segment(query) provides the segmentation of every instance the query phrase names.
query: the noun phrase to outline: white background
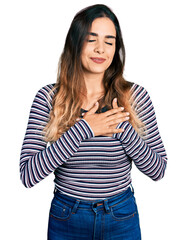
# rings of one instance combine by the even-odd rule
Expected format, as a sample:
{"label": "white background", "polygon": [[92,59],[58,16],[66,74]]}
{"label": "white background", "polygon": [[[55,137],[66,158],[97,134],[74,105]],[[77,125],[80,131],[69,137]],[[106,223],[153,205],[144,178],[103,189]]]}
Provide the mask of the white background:
{"label": "white background", "polygon": [[63,48],[65,38],[71,22],[75,14],[84,7],[97,3],[103,3],[111,7],[118,17],[122,29],[126,51],[126,60],[125,75],[126,79],[144,86],[148,91],[155,107],[159,128],[168,156],[168,165],[164,179],[158,182],[154,182],[134,168],[132,172],[133,183],[135,190],[135,195],[138,203],[143,240],[179,240],[187,239],[186,224],[187,207],[186,178],[187,159],[186,152],[186,138],[187,134],[186,127],[186,87],[187,73],[186,69],[187,43],[186,26],[187,18],[185,0],[129,0],[117,1],[111,0],[99,1],[84,0],[80,1],[46,0],[15,0],[5,0],[0,2],[0,71],[1,91],[0,95],[1,113],[1,155],[0,159],[1,163],[0,185],[1,183],[0,211],[1,225],[0,238],[6,240],[13,239],[26,240],[45,240],[48,222],[48,214],[53,193],[53,173],[48,177],[31,189],[26,189],[22,184],[19,178],[19,157],[22,143],[24,136],[31,104],[36,93],[43,86],[56,81],[57,63]]}

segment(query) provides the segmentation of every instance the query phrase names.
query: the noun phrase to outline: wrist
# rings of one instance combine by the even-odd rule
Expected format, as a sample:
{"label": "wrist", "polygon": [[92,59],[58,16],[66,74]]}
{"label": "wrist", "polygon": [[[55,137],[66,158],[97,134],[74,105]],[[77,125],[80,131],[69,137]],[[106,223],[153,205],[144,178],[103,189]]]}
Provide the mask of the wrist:
{"label": "wrist", "polygon": [[77,122],[74,126],[77,127],[78,130],[82,138],[82,140],[90,138],[95,136],[93,131],[89,124],[86,120],[82,118],[81,120]]}

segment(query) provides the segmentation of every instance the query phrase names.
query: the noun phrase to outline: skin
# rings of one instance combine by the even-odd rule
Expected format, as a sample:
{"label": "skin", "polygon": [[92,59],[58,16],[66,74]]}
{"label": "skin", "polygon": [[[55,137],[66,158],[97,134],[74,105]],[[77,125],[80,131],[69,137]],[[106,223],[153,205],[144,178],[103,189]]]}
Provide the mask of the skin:
{"label": "skin", "polygon": [[90,31],[88,34],[83,47],[81,58],[81,60],[84,72],[84,78],[86,86],[87,91],[87,95],[85,98],[84,104],[81,108],[88,109],[88,112],[83,117],[88,123],[92,129],[95,136],[102,135],[107,136],[111,136],[115,133],[123,132],[123,129],[116,129],[116,126],[121,122],[129,120],[129,112],[124,112],[124,108],[118,107],[117,103],[117,99],[113,99],[112,105],[113,109],[108,111],[104,113],[97,114],[95,113],[99,107],[97,101],[104,91],[103,81],[103,77],[106,70],[111,64],[115,53],[116,47],[116,32],[115,27],[112,21],[106,17],[98,18],[93,21]]}
{"label": "skin", "polygon": [[[103,88],[102,84],[102,80],[104,75],[105,70],[111,65],[115,52],[116,47],[115,44],[116,32],[115,27],[112,21],[108,18],[98,18],[93,21],[93,22],[90,30],[87,36],[82,52],[81,59],[84,71],[84,76],[87,88],[88,87],[94,87],[93,91],[98,89],[98,85],[94,84],[96,80],[99,84],[100,82],[99,87]],[[95,57],[98,58],[102,58],[107,59],[103,62],[105,63],[99,64],[95,63],[90,59]],[[94,81],[93,83],[93,79],[95,79]]]}

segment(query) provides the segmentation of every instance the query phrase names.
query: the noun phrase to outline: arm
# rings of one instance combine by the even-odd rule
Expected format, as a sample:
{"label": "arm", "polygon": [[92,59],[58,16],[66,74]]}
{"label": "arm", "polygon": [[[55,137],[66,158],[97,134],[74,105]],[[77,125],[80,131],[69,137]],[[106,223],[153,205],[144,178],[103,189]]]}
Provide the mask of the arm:
{"label": "arm", "polygon": [[20,173],[22,182],[25,187],[31,187],[46,177],[76,153],[78,149],[81,142],[85,139],[91,138],[95,135],[85,120],[83,119],[74,125],[55,142],[48,147],[47,146],[47,142],[44,141],[43,130],[49,118],[49,114],[51,107],[51,98],[49,92],[46,86],[37,93],[32,105],[31,109],[27,128],[21,152],[20,163]]}
{"label": "arm", "polygon": [[118,127],[123,128],[125,132],[117,134],[114,134],[113,137],[117,138],[122,144],[125,151],[128,156],[132,159],[139,170],[154,180],[158,180],[163,178],[165,171],[167,162],[167,158],[163,143],[159,133],[155,114],[153,105],[148,93],[144,88],[139,86],[135,89],[134,98],[136,102],[136,107],[135,109],[139,117],[144,123],[146,127],[146,132],[145,130],[146,137],[144,138],[140,137],[138,133],[134,129],[131,124],[127,121],[119,124]]}

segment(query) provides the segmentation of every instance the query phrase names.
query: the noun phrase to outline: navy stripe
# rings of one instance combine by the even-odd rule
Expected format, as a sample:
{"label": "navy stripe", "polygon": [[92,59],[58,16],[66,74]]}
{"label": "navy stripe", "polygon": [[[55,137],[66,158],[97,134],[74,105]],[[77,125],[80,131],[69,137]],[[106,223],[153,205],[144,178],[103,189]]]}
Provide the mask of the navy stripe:
{"label": "navy stripe", "polygon": [[[28,124],[23,143],[20,160],[20,172],[22,183],[27,187],[32,187],[53,172],[55,175],[55,187],[62,193],[85,200],[92,200],[110,197],[127,189],[131,182],[131,170],[133,161],[138,169],[153,180],[160,180],[164,175],[167,162],[166,152],[158,129],[154,108],[148,93],[144,88],[136,84],[132,84],[131,93],[134,100],[133,105],[136,112],[139,117],[146,125],[146,137],[142,138],[134,129],[129,122],[123,122],[118,124],[117,128],[124,128],[124,133],[113,134],[113,137],[99,136],[95,136],[88,123],[83,118],[73,126],[56,141],[48,146],[44,139],[43,130],[47,123],[52,106],[52,102],[54,94],[52,90],[54,84],[45,87],[38,91],[33,102],[30,113]],[[103,107],[103,111],[108,110]]]}

